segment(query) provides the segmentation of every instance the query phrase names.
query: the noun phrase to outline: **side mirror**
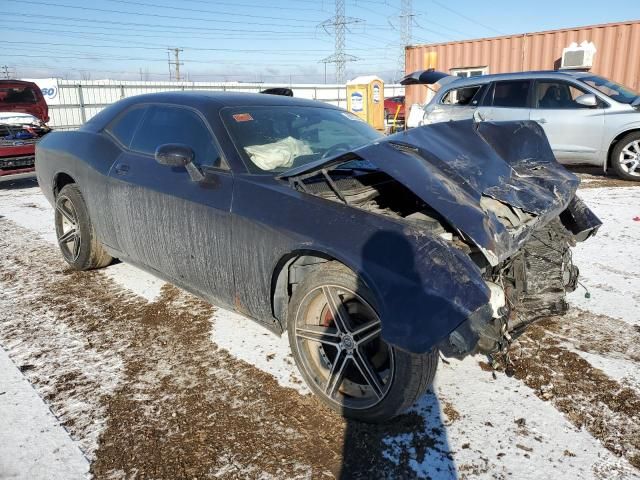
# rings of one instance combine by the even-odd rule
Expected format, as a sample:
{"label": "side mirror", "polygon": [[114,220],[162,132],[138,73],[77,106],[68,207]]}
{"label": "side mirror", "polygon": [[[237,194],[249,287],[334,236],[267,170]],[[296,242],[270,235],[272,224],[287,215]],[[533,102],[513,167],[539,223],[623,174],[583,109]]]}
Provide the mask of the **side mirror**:
{"label": "side mirror", "polygon": [[595,95],[596,94],[589,93],[591,94],[585,94],[578,96],[575,100],[575,102],[581,105],[589,107],[597,107],[598,105],[598,101]]}
{"label": "side mirror", "polygon": [[183,144],[163,144],[158,147],[155,152],[155,158],[157,162],[163,165],[174,167],[185,167],[190,176],[193,181],[198,182],[203,180],[204,176],[200,169],[193,162],[195,155],[192,148]]}
{"label": "side mirror", "polygon": [[192,149],[186,145],[180,144],[163,144],[158,147],[155,152],[155,158],[157,162],[163,165],[176,167],[185,166],[193,162],[194,157],[194,153]]}

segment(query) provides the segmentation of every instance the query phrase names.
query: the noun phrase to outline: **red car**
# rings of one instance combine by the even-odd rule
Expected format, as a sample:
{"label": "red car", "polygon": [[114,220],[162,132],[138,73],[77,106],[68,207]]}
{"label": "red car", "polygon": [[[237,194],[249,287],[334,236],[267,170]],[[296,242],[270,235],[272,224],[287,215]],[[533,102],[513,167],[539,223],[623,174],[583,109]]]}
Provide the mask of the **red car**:
{"label": "red car", "polygon": [[4,180],[15,176],[29,173],[34,171],[35,151],[35,144],[51,130],[46,124],[49,120],[48,107],[39,87],[35,83],[16,80],[0,80],[0,180]]}
{"label": "red car", "polygon": [[398,107],[400,107],[397,118],[400,119],[405,119],[405,96],[395,96],[393,97],[389,97],[384,99],[384,109],[385,119],[392,120],[396,114]]}

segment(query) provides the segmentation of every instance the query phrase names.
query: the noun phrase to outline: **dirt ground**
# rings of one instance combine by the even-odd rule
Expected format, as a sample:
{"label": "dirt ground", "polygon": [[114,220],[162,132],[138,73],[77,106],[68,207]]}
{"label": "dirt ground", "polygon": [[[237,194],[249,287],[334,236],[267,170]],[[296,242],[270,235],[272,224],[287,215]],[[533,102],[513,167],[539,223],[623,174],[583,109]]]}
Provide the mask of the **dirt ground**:
{"label": "dirt ground", "polygon": [[[34,235],[32,231],[0,216],[0,342],[91,461],[91,472],[95,478],[239,478],[446,478],[510,478],[499,462],[504,452],[489,456],[477,442],[462,442],[457,450],[443,442],[447,430],[468,421],[467,413],[453,401],[442,400],[442,422],[426,425],[423,414],[413,411],[386,425],[375,426],[345,421],[312,398],[280,385],[273,376],[229,354],[210,340],[216,308],[174,287],[165,284],[158,298],[149,303],[101,272],[70,272],[54,245]],[[604,355],[637,366],[640,362],[640,329],[618,320],[573,308],[568,316],[543,320],[513,344],[510,362],[496,373],[480,359],[484,381],[507,376],[560,412],[577,431],[586,430],[613,455],[640,469],[640,385],[631,378],[612,378],[586,360],[591,355]],[[508,420],[521,442],[510,442],[523,462],[535,457],[535,446],[544,440],[532,425],[530,412],[523,411],[519,417]],[[427,475],[420,475],[414,464],[437,457],[441,463]],[[632,478],[621,470],[601,468],[595,478]],[[581,452],[567,444],[560,461],[572,462]],[[453,463],[453,457],[472,452],[473,461]],[[489,436],[496,426],[486,420],[483,427]],[[595,174],[581,177],[607,183]]]}
{"label": "dirt ground", "polygon": [[[406,465],[393,465],[380,454],[385,435],[418,429],[416,416],[406,415],[391,427],[351,426],[309,396],[302,396],[279,386],[272,377],[212,346],[209,335],[212,306],[172,286],[165,286],[157,302],[147,303],[123,289],[99,272],[71,272],[52,246],[40,241],[28,241],[29,232],[0,219],[2,227],[0,281],[7,291],[20,292],[21,301],[11,304],[5,298],[0,304],[4,316],[0,325],[0,338],[16,355],[21,371],[46,394],[44,398],[93,460],[91,472],[98,478],[124,477],[129,478],[256,478],[265,473],[276,478],[308,477],[384,478],[407,471]],[[115,392],[98,383],[103,369],[124,380]],[[59,351],[61,337],[71,335],[76,341],[76,349]],[[89,439],[99,433],[98,450],[91,452]],[[429,448],[428,436],[418,440],[420,448]],[[111,364],[115,356],[122,358],[122,364]],[[68,404],[84,404],[69,412]],[[13,249],[17,242],[26,244],[24,249]],[[53,314],[57,320],[51,325],[47,318]]]}

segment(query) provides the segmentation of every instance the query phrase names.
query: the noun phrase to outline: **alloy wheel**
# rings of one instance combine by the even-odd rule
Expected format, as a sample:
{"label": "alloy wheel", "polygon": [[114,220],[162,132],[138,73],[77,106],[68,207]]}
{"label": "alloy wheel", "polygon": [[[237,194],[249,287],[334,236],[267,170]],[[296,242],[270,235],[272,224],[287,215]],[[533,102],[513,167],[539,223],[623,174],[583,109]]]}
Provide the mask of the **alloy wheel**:
{"label": "alloy wheel", "polygon": [[81,241],[81,235],[77,212],[69,197],[64,196],[58,198],[56,202],[56,231],[58,244],[64,256],[72,262],[76,261],[80,253]]}
{"label": "alloy wheel", "polygon": [[629,143],[621,150],[618,161],[622,170],[628,174],[634,176],[640,176],[640,140],[634,140]]}
{"label": "alloy wheel", "polygon": [[394,375],[394,361],[393,350],[381,339],[381,322],[373,307],[359,295],[343,287],[332,285],[324,285],[309,292],[301,303],[296,316],[295,329],[295,338],[305,371],[313,382],[315,387],[330,401],[344,407],[355,409],[366,409],[375,406],[387,395]]}

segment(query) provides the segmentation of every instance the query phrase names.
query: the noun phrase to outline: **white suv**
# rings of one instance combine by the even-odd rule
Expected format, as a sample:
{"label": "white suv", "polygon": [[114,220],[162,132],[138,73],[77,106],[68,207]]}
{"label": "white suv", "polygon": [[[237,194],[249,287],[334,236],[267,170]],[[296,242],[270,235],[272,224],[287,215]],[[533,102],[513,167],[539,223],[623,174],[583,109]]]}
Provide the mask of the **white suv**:
{"label": "white suv", "polygon": [[640,181],[640,94],[607,79],[587,72],[557,71],[512,73],[461,78],[430,70],[409,74],[401,83],[406,84],[440,84],[441,88],[424,109],[423,124],[473,118],[480,121],[533,120],[541,124],[559,162],[566,164],[589,164],[601,166],[606,170],[610,166],[621,178]]}

